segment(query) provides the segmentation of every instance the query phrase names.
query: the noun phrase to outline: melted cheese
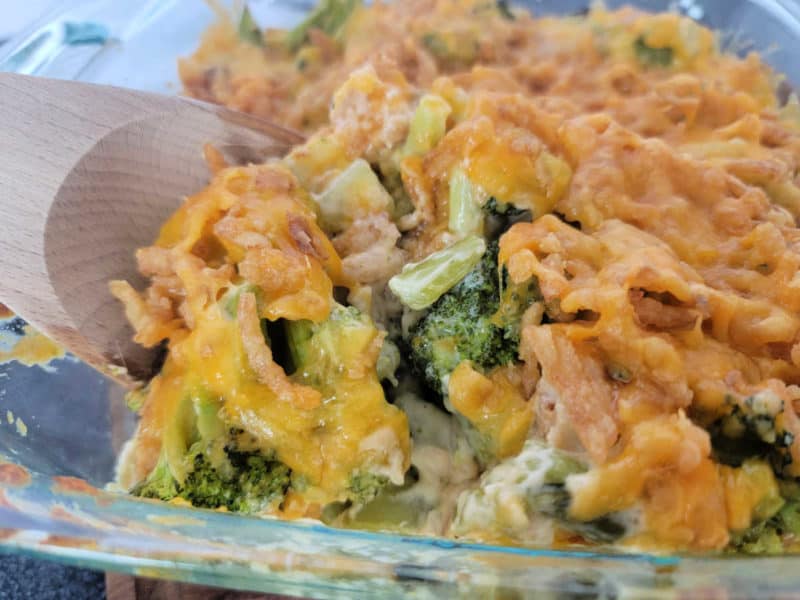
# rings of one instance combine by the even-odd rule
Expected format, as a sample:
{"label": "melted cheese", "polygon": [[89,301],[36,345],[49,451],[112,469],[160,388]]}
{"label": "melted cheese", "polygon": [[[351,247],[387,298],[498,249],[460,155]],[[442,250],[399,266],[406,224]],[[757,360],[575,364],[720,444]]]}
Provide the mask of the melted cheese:
{"label": "melted cheese", "polygon": [[507,368],[496,368],[489,376],[485,376],[473,369],[467,360],[458,365],[451,375],[448,382],[449,400],[454,409],[463,416],[483,435],[487,437],[494,454],[500,459],[518,454],[524,443],[533,420],[533,413],[517,384],[512,381],[514,374]]}
{"label": "melted cheese", "polygon": [[[290,380],[274,362],[261,334],[258,318],[325,321],[332,303],[332,281],[343,282],[340,260],[327,237],[316,227],[314,214],[295,190],[292,176],[278,167],[229,168],[217,175],[209,188],[187,201],[165,225],[156,245],[167,250],[176,284],[171,302],[181,301],[182,325],[170,334],[169,354],[161,373],[150,383],[137,436],[137,462],[140,475],[151,469],[162,447],[177,478],[182,479],[188,467],[181,462],[190,433],[182,418],[192,397],[205,396],[219,401],[224,422],[250,433],[264,450],[272,452],[306,483],[303,492],[294,491],[286,514],[315,510],[312,506],[343,498],[352,474],[361,468],[386,473],[401,483],[410,453],[406,416],[386,401],[374,370],[381,339],[376,329],[363,344],[343,339],[342,356],[351,367],[334,382],[327,382],[317,390]],[[239,284],[238,314],[230,314],[223,301],[226,290],[233,289],[231,262],[257,293],[258,298]],[[222,265],[213,268],[194,253],[209,235],[216,240],[212,246],[223,248]],[[253,316],[245,313],[249,302]],[[221,257],[209,256],[212,263]]]}
{"label": "melted cheese", "polygon": [[[549,318],[523,321],[520,365],[483,374],[462,363],[450,377],[450,401],[455,409],[494,444],[500,456],[515,456],[529,434],[586,457],[593,468],[570,479],[573,518],[588,519],[635,507],[642,512],[641,526],[626,543],[663,548],[722,548],[734,532],[761,518],[776,495],[775,479],[764,465],[723,466],[715,463],[706,427],[729,414],[745,398],[768,394],[780,407],[774,421],[786,434],[786,476],[800,476],[800,421],[794,407],[800,398],[800,180],[800,127],[796,102],[779,111],[774,76],[755,53],[743,59],[717,51],[713,33],[678,15],[595,8],[583,19],[534,18],[520,10],[511,21],[484,1],[381,2],[358,10],[336,39],[315,33],[295,56],[281,43],[285,32],[268,32],[263,49],[238,40],[230,21],[211,29],[195,55],[181,63],[181,75],[189,94],[318,132],[285,161],[300,183],[279,165],[220,170],[209,188],[188,200],[164,227],[157,244],[137,257],[152,286],[141,296],[125,283],[113,284],[144,345],[170,338],[170,355],[161,376],[152,382],[139,433],[139,461],[152,465],[166,429],[178,429],[186,394],[211,393],[224,399],[225,417],[250,431],[313,484],[309,493],[291,492],[284,505],[285,515],[319,514],[315,503],[337,498],[348,470],[371,459],[393,474],[408,464],[408,436],[404,416],[385,402],[377,380],[361,373],[310,390],[301,376],[288,380],[264,349],[254,347],[254,320],[245,328],[220,310],[217,300],[235,286],[255,284],[260,318],[326,320],[335,286],[351,286],[335,249],[316,221],[313,202],[354,159],[366,159],[406,213],[393,215],[406,259],[416,261],[454,242],[448,227],[450,183],[454,172],[463,173],[479,199],[490,197],[531,210],[534,222],[514,224],[500,239],[500,261],[516,284],[535,279],[544,299],[535,311]],[[504,541],[523,539],[527,527],[507,482],[499,480],[480,535]],[[404,151],[416,104],[427,92],[436,93],[442,116],[411,153]],[[556,539],[546,531],[529,531],[528,541]],[[358,357],[371,369],[375,357],[367,351]]]}

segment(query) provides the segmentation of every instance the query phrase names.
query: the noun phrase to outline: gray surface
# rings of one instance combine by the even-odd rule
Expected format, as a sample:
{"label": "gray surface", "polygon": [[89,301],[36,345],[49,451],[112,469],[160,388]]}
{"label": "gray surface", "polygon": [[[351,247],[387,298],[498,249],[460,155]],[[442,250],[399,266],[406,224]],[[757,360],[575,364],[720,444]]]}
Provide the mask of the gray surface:
{"label": "gray surface", "polygon": [[0,556],[0,600],[101,600],[105,598],[105,585],[103,573],[68,567],[55,563],[19,556]]}

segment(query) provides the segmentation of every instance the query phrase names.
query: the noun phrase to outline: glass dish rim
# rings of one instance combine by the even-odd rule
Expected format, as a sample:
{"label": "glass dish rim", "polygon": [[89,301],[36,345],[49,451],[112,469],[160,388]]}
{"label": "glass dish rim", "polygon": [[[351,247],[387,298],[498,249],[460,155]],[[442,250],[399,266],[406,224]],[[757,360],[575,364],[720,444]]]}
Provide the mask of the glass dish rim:
{"label": "glass dish rim", "polygon": [[[455,548],[461,550],[495,553],[499,555],[515,555],[530,558],[550,557],[571,559],[608,560],[668,567],[689,566],[697,565],[701,569],[706,565],[720,561],[731,562],[783,563],[794,558],[790,556],[770,557],[671,554],[659,555],[643,553],[608,553],[594,551],[538,549],[454,541],[430,537],[375,532],[334,529],[315,524],[317,534],[325,529],[325,535],[387,543],[399,542],[417,544],[423,547]],[[15,545],[4,539],[0,529],[0,552],[13,551],[30,553],[75,562],[90,563],[92,556],[96,557],[95,563],[101,567],[125,570],[123,563],[130,562],[131,569],[137,569],[150,560],[152,567],[175,565],[172,561],[143,558],[76,548],[67,549],[63,546],[43,546],[39,543]],[[71,3],[67,0],[62,0],[53,5],[40,17],[23,31],[11,38],[0,52],[0,64],[18,49],[31,35],[45,27]],[[785,19],[790,19],[793,31],[800,32],[800,4],[791,0],[743,0],[776,15],[783,14]],[[265,527],[280,528],[285,527],[307,529],[307,524],[286,522],[269,519],[258,519]],[[202,563],[186,562],[186,569],[194,574],[202,573]],[[159,3],[154,0],[142,3],[141,11]],[[164,0],[163,5],[172,5],[179,0]],[[75,560],[71,560],[70,553],[74,555]],[[171,510],[175,507],[164,507]]]}

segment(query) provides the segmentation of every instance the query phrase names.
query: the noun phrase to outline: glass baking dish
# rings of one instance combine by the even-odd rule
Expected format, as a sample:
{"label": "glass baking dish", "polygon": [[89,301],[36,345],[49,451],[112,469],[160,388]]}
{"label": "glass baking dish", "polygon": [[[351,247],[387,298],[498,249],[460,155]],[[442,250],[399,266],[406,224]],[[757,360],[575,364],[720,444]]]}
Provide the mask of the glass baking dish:
{"label": "glass baking dish", "polygon": [[[501,547],[428,538],[331,529],[316,523],[274,521],[166,505],[100,491],[112,478],[116,454],[133,430],[134,418],[124,405],[122,390],[69,355],[43,366],[25,366],[17,362],[0,364],[0,551],[32,554],[94,568],[250,590],[333,599],[360,593],[374,597],[527,597],[547,592],[556,597],[770,597],[790,595],[800,588],[798,557],[758,558],[636,555]],[[192,51],[214,14],[201,0],[95,0],[61,3],[51,13],[7,44],[0,53],[0,70],[110,84],[177,94],[176,58]],[[800,47],[800,4],[792,0],[643,0],[632,3],[650,10],[676,9],[722,32],[723,43],[739,52],[757,48],[791,82],[800,83],[800,63],[794,59]],[[259,23],[280,26],[295,22],[312,3],[251,0],[250,6]],[[539,0],[525,3],[535,12],[570,14],[585,8],[586,0]],[[0,350],[23,334],[19,319],[0,320]],[[612,7],[624,2],[606,1]]]}

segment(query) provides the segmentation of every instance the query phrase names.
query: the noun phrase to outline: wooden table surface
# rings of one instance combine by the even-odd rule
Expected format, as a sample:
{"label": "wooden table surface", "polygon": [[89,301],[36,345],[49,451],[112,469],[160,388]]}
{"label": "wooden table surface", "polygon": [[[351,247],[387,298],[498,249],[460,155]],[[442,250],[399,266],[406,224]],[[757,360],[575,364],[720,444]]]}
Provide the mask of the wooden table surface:
{"label": "wooden table surface", "polygon": [[284,596],[227,590],[219,588],[187,584],[183,583],[134,577],[127,575],[112,573],[106,573],[106,588],[107,600],[299,600]]}

